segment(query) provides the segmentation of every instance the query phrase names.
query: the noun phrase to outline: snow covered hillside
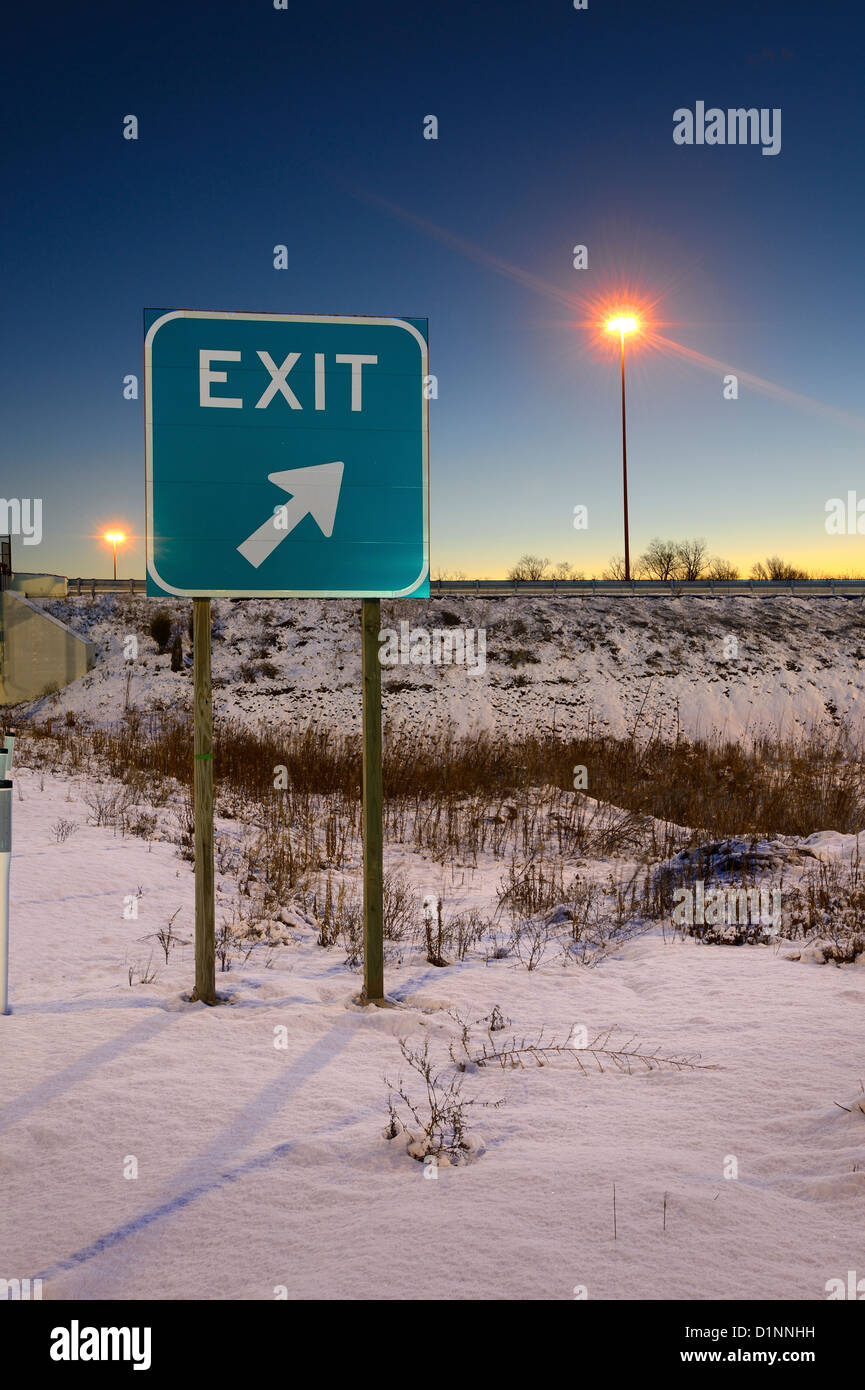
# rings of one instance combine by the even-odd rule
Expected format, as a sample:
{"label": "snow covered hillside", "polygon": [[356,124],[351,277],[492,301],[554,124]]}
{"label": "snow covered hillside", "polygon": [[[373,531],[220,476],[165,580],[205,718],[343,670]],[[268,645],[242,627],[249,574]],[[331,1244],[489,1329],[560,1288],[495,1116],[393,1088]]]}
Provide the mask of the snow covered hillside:
{"label": "snow covered hillside", "polygon": [[[442,728],[579,732],[591,725],[616,735],[629,733],[642,708],[641,727],[706,735],[715,730],[737,738],[758,729],[786,734],[843,721],[861,732],[865,707],[865,608],[860,600],[771,598],[540,598],[476,599],[452,596],[439,600],[382,604],[382,626],[398,632],[401,620],[415,628],[486,631],[484,670],[458,665],[398,665],[383,668],[385,719],[416,732]],[[214,601],[214,704],[216,713],[271,723],[321,722],[352,731],[360,725],[359,603],[345,600]],[[97,722],[114,722],[124,708],[181,707],[190,703],[189,668],[174,673],[147,631],[157,609],[168,608],[182,630],[187,659],[189,603],[112,595],[40,601],[46,610],[98,644],[98,665],[89,675],[30,707],[41,716],[73,710]],[[138,657],[130,662],[125,655],[127,636],[138,637]]]}

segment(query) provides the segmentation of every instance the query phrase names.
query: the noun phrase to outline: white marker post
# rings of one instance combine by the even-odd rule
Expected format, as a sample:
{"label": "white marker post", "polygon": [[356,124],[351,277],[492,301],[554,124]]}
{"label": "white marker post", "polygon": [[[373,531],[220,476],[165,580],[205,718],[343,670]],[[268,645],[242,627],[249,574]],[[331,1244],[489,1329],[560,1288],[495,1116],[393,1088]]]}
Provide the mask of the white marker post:
{"label": "white marker post", "polygon": [[15,737],[15,733],[14,729],[9,729],[6,733],[5,737],[3,741],[7,752],[6,767],[6,777],[11,775]]}
{"label": "white marker post", "polygon": [[10,1013],[8,1001],[9,910],[10,892],[11,834],[12,802],[12,781],[4,779],[0,783],[0,1013],[6,1015]]}

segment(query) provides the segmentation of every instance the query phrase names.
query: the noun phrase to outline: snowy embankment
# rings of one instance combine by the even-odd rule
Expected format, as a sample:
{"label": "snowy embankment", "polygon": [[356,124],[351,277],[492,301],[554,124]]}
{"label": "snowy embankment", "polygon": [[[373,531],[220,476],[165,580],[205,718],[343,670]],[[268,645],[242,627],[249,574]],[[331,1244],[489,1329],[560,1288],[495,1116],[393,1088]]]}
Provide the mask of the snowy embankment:
{"label": "snowy embankment", "polygon": [[[476,599],[451,595],[445,599],[382,604],[382,626],[398,632],[401,620],[417,628],[486,632],[486,660],[471,669],[458,665],[397,665],[383,669],[385,718],[415,734],[442,728],[577,733],[591,726],[617,736],[629,733],[639,716],[642,731],[656,727],[663,736],[721,733],[737,739],[758,730],[786,735],[843,722],[861,734],[865,704],[865,609],[861,600],[772,598],[550,598]],[[215,713],[278,724],[318,722],[348,730],[358,730],[360,713],[359,604],[344,600],[214,600],[213,668]],[[185,655],[189,655],[188,602],[113,595],[40,601],[47,611],[96,643],[99,657],[94,672],[30,707],[38,716],[73,711],[97,722],[114,722],[124,708],[189,707],[192,674],[171,671],[169,654],[159,655],[148,629],[154,612],[166,607],[182,629]],[[128,661],[129,636],[138,638],[138,656]]]}
{"label": "snowy embankment", "polygon": [[[272,1299],[283,1288],[291,1298],[571,1299],[579,1288],[591,1299],[823,1299],[827,1281],[861,1268],[861,1207],[865,1189],[865,1116],[859,1108],[865,969],[792,962],[772,946],[720,947],[658,929],[618,946],[593,969],[475,957],[438,969],[408,951],[385,975],[394,1008],[359,1007],[359,979],[339,947],[323,950],[299,918],[278,944],[261,943],[216,980],[229,1002],[212,1009],[184,1002],[194,968],[189,944],[164,954],[153,934],[167,925],[188,944],[193,929],[193,872],[169,841],[131,838],[89,824],[84,784],[16,768],[11,970],[13,1014],[1,1019],[0,1154],[4,1189],[0,1234],[7,1276],[44,1278],[44,1298]],[[519,1070],[480,1067],[465,1074],[465,1096],[505,1105],[471,1111],[471,1129],[485,1141],[483,1154],[430,1180],[399,1138],[388,1142],[385,1075],[418,1093],[421,1083],[402,1063],[397,1039],[423,1046],[443,1069],[463,1020],[487,1017],[496,1004],[512,1022],[511,1034],[568,1038],[575,1024],[592,1037],[613,1028],[664,1055],[698,1055],[706,1069],[582,1073],[567,1057]],[[389,853],[422,891],[489,906],[504,866],[488,862],[455,878],[402,850]],[[833,854],[832,836],[813,841],[822,855]],[[138,918],[123,918],[133,898]]]}

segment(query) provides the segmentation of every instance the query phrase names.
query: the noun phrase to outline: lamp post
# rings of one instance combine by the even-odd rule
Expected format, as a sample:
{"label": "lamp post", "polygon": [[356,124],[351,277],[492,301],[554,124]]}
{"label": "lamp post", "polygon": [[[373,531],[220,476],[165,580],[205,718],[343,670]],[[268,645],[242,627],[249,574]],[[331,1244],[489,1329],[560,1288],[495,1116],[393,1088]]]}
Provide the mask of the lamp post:
{"label": "lamp post", "polygon": [[125,535],[121,532],[109,532],[105,534],[105,539],[113,544],[113,563],[114,579],[116,582],[117,576],[117,545],[125,540]]}
{"label": "lamp post", "polygon": [[630,570],[627,465],[625,374],[625,336],[638,328],[638,321],[632,316],[618,316],[609,320],[606,325],[607,332],[618,332],[620,336],[621,352],[621,388],[622,434],[623,484],[624,540],[625,581],[629,581],[631,577]]}

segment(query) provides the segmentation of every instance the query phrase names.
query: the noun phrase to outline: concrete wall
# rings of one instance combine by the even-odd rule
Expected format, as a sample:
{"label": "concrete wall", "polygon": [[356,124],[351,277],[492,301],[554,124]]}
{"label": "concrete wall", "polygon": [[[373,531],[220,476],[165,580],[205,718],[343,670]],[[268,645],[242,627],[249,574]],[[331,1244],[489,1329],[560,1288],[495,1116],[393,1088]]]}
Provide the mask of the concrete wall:
{"label": "concrete wall", "polygon": [[6,705],[31,700],[70,683],[84,674],[95,665],[95,646],[43,611],[20,594],[7,590],[0,594],[0,704]]}
{"label": "concrete wall", "polygon": [[15,572],[11,577],[8,586],[12,591],[20,592],[32,597],[67,596],[68,585],[66,576],[44,574]]}

